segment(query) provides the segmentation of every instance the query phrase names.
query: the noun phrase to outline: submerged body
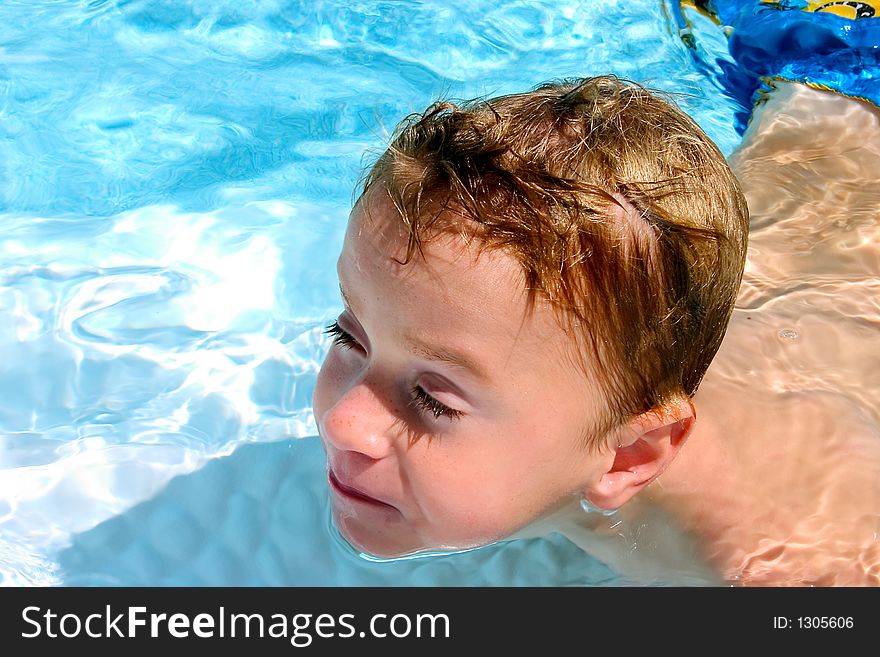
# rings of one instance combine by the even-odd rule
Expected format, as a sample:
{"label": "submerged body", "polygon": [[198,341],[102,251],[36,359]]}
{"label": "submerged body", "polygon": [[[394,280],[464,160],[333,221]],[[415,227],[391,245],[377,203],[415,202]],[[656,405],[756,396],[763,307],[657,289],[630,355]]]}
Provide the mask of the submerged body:
{"label": "submerged body", "polygon": [[694,400],[698,418],[687,444],[668,470],[612,517],[589,515],[574,507],[554,519],[571,539],[637,581],[667,581],[677,571],[683,581],[776,585],[880,585],[880,401],[878,335],[880,328],[880,234],[877,221],[880,201],[875,172],[880,171],[880,113],[868,104],[789,83],[781,83],[769,102],[758,110],[741,149],[731,159],[749,202],[752,229],[748,261],[737,305],[721,347]]}

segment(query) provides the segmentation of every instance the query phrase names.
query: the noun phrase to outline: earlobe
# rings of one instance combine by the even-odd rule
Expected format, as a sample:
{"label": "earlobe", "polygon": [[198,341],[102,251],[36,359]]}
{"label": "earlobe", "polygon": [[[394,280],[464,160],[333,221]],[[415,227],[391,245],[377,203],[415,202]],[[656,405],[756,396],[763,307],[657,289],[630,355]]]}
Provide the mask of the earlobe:
{"label": "earlobe", "polygon": [[609,468],[583,495],[593,506],[608,510],[618,508],[660,475],[674,459],[691,432],[695,421],[695,411],[689,399],[667,405],[658,411],[651,411],[635,418],[624,427],[618,436],[613,462]]}

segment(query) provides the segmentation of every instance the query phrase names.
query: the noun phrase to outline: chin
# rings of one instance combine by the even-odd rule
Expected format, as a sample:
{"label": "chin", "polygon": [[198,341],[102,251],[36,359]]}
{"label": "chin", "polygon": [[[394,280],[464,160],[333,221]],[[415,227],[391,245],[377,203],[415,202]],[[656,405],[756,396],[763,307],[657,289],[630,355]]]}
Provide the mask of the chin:
{"label": "chin", "polygon": [[341,535],[356,551],[373,558],[392,560],[436,553],[453,553],[467,551],[495,543],[502,539],[468,540],[453,543],[429,542],[400,527],[389,527],[379,528],[363,525],[354,517],[339,517],[334,513],[334,522]]}
{"label": "chin", "polygon": [[404,557],[431,549],[407,531],[398,526],[384,527],[366,526],[356,517],[334,513],[334,523],[345,540],[357,551],[379,559],[392,559]]}

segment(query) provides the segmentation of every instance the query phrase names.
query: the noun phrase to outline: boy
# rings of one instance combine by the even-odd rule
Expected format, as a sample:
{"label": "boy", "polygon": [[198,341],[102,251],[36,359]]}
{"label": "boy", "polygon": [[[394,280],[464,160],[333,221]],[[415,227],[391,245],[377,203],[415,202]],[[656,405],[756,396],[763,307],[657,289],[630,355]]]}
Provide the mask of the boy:
{"label": "boy", "polygon": [[[335,340],[319,375],[313,407],[327,455],[334,521],[353,546],[379,557],[391,557],[429,550],[462,550],[511,537],[557,530],[637,582],[676,578],[683,582],[804,583],[876,583],[879,458],[876,425],[839,414],[818,436],[824,443],[805,444],[805,437],[834,405],[808,399],[771,412],[810,423],[769,428],[766,410],[720,375],[697,390],[728,326],[745,264],[748,214],[738,183],[716,148],[687,115],[639,87],[609,76],[547,85],[530,92],[457,107],[443,103],[404,123],[391,146],[371,170],[350,221],[338,267],[345,310],[329,329]],[[821,460],[855,462],[844,483],[825,480]],[[730,364],[749,337],[747,328],[725,342]],[[830,537],[815,549],[801,538]],[[843,531],[827,529],[846,513]]]}

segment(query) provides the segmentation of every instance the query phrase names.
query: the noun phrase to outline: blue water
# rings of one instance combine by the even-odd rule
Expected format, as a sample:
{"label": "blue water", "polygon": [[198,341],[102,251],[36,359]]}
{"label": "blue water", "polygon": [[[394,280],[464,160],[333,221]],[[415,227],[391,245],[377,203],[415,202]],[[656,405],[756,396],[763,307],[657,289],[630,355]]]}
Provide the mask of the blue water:
{"label": "blue water", "polygon": [[[359,559],[339,541],[329,525],[323,463],[310,406],[312,387],[328,342],[321,330],[340,309],[334,264],[358,176],[398,120],[434,100],[521,91],[550,78],[613,72],[674,93],[726,154],[736,146],[735,107],[672,31],[659,0],[476,2],[299,2],[276,0],[32,0],[0,3],[0,447],[0,584],[585,585],[626,583],[561,537],[504,543],[464,554],[380,564]],[[723,36],[707,29],[700,43],[705,53],[725,59]]]}

